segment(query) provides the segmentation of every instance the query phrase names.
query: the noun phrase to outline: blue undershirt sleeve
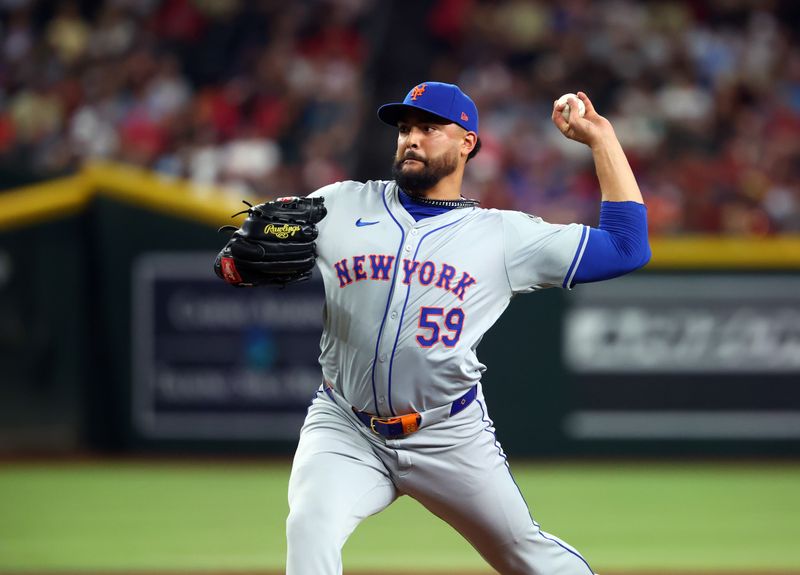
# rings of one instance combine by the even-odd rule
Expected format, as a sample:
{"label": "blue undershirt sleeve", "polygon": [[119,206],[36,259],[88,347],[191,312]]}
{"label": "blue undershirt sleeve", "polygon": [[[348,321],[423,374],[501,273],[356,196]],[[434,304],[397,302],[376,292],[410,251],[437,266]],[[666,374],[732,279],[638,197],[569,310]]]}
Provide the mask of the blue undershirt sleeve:
{"label": "blue undershirt sleeve", "polygon": [[613,202],[603,201],[601,205],[599,227],[590,229],[585,251],[574,276],[573,284],[596,282],[617,277],[641,268],[650,260],[651,252],[648,240],[646,206],[637,202]]}

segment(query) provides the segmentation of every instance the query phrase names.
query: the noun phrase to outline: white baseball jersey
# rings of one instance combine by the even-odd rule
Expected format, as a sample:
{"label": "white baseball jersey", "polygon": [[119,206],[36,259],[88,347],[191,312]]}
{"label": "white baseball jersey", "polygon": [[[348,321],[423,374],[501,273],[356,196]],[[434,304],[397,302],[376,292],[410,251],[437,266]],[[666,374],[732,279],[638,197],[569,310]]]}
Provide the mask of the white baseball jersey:
{"label": "white baseball jersey", "polygon": [[476,384],[486,368],[477,358],[476,350],[483,336],[503,312],[514,294],[550,287],[569,286],[588,238],[587,227],[579,224],[555,225],[520,212],[463,207],[416,222],[399,201],[397,185],[392,181],[344,182],[328,185],[311,195],[324,197],[328,214],[318,225],[318,265],[324,280],[326,299],[320,361],[324,378],[355,408],[382,416],[419,412],[451,403]]}

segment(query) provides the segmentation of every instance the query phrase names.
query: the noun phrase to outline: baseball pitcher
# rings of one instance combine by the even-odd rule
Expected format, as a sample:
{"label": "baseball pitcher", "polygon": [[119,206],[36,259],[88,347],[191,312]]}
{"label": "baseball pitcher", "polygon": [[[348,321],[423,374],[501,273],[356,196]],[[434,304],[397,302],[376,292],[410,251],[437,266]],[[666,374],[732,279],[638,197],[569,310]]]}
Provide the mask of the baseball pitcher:
{"label": "baseball pitcher", "polygon": [[[485,368],[475,353],[484,333],[494,324],[515,294],[609,279],[638,269],[649,261],[646,212],[638,186],[611,124],[597,113],[584,92],[553,105],[552,120],[563,135],[591,148],[601,191],[600,222],[596,229],[579,224],[555,225],[524,213],[481,208],[460,194],[466,164],[480,149],[478,112],[472,100],[455,85],[428,81],[413,87],[402,102],[380,106],[378,118],[397,129],[397,148],[392,167],[393,180],[345,181],[323,187],[306,198],[285,198],[250,208],[244,225],[235,232],[214,263],[218,275],[232,285],[287,284],[307,278],[315,261],[324,280],[326,298],[320,360],[323,381],[308,411],[294,459],[289,488],[287,575],[341,575],[341,548],[361,520],[384,509],[402,494],[411,496],[462,534],[496,571],[503,574],[592,575],[588,561],[570,545],[539,528],[514,481],[483,396],[480,379]],[[402,543],[401,532],[385,545]]]}

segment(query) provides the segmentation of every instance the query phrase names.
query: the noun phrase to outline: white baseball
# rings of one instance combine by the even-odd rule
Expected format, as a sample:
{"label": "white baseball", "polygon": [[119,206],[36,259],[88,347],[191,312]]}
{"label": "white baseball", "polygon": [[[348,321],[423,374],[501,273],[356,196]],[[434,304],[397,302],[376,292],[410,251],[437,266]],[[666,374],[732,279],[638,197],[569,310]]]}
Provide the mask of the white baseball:
{"label": "white baseball", "polygon": [[586,111],[584,102],[578,98],[576,94],[570,93],[562,95],[557,101],[555,105],[566,104],[562,111],[562,116],[565,120],[569,119],[570,108],[568,100],[571,97],[575,98],[578,102],[578,112],[580,117],[584,116]]}

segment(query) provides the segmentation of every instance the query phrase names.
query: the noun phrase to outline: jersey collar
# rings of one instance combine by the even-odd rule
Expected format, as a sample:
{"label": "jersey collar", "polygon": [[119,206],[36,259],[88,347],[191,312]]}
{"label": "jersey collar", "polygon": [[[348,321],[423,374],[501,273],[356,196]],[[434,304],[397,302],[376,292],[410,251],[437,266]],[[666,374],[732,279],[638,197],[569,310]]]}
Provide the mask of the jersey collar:
{"label": "jersey collar", "polygon": [[385,189],[387,204],[394,215],[410,227],[423,228],[433,225],[447,224],[451,220],[457,220],[469,213],[476,212],[475,206],[458,209],[449,209],[439,214],[424,218],[418,221],[411,215],[400,200],[399,195],[402,191],[393,180]]}

